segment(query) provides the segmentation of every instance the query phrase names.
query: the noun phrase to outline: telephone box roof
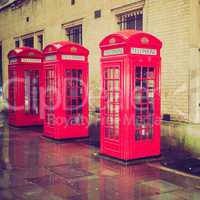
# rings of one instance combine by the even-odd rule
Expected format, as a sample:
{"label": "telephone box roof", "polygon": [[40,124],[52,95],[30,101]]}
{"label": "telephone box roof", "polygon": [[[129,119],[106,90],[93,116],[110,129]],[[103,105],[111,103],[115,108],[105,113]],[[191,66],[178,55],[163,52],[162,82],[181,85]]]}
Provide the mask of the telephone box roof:
{"label": "telephone box roof", "polygon": [[45,47],[43,51],[45,53],[43,54],[56,53],[64,53],[69,52],[73,54],[81,54],[88,55],[89,53],[89,52],[86,48],[79,44],[68,41],[58,41],[60,42],[55,42],[50,44]]}
{"label": "telephone box roof", "polygon": [[36,49],[28,47],[18,47],[20,48],[16,48],[12,50],[8,53],[8,58],[18,57],[37,58],[42,58],[43,56],[42,52]]}
{"label": "telephone box roof", "polygon": [[144,31],[130,30],[125,30],[121,31],[112,33],[104,38],[100,43],[100,47],[112,46],[117,44],[131,44],[135,45],[136,44],[141,43],[144,45],[151,45],[156,46],[159,48],[161,48],[162,44],[162,42],[157,38],[149,33],[143,32]]}

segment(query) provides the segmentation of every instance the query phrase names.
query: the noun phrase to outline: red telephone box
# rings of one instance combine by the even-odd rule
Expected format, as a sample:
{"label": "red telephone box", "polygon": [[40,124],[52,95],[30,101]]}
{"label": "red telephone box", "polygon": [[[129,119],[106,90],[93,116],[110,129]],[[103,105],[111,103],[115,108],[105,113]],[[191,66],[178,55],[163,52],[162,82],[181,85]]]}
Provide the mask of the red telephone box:
{"label": "red telephone box", "polygon": [[162,45],[161,41],[152,35],[144,32],[140,32],[132,30],[126,30],[108,35],[100,42],[101,53],[101,78],[102,82],[101,103],[101,143],[100,152],[103,154],[124,160],[129,160],[160,155],[160,65],[161,61],[160,54],[160,50]]}
{"label": "red telephone box", "polygon": [[8,69],[8,78],[9,76],[8,83],[8,124],[16,126],[22,126],[41,125],[43,124],[42,115],[42,94],[41,96],[43,83],[42,77],[43,69],[42,60],[44,59],[41,51],[31,48],[27,47],[23,47],[12,50],[8,53],[9,64]]}
{"label": "red telephone box", "polygon": [[89,51],[81,45],[66,41],[62,41],[57,43],[49,44],[44,50],[45,90],[45,111],[44,134],[45,136],[57,139],[71,138],[86,137],[88,136],[88,57]]}

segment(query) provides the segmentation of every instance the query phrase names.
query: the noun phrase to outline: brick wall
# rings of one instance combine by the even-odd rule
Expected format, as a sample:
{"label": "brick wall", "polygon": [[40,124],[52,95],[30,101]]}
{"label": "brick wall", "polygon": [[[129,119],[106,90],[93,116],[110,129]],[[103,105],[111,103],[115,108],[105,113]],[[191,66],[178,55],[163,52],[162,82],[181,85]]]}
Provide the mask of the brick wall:
{"label": "brick wall", "polygon": [[154,34],[160,38],[163,42],[162,57],[162,76],[161,80],[162,102],[162,113],[167,113],[171,114],[173,119],[177,119],[182,121],[187,121],[189,113],[188,108],[189,104],[188,100],[189,92],[189,56],[190,23],[191,25],[190,16],[190,0],[164,0],[160,1],[156,0],[147,0],[145,9],[148,20],[147,18],[145,25],[146,30]]}

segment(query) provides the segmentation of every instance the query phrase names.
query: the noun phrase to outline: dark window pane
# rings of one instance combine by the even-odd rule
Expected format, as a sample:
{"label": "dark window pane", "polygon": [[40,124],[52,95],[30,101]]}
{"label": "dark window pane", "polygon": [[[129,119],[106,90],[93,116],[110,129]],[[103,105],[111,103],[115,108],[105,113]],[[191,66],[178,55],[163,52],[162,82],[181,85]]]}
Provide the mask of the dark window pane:
{"label": "dark window pane", "polygon": [[142,70],[142,77],[145,78],[147,77],[147,67],[143,67]]}
{"label": "dark window pane", "polygon": [[108,67],[110,68],[106,68],[104,72],[104,79],[105,103],[105,112],[106,116],[105,123],[106,121],[105,130],[105,135],[107,138],[118,139],[119,137],[119,105],[120,87],[120,72],[119,67]]}
{"label": "dark window pane", "polygon": [[[83,93],[82,76],[82,70],[78,70],[72,69],[74,70],[66,70],[66,111],[66,115],[67,119],[66,120],[68,124],[73,125],[81,124],[82,122],[82,104],[83,102],[82,97]],[[71,112],[68,111],[70,110]]]}
{"label": "dark window pane", "polygon": [[141,67],[136,67],[136,78],[140,78],[141,76]]}
{"label": "dark window pane", "polygon": [[141,14],[137,15],[136,16],[136,25],[135,29],[138,30],[143,30],[143,15]]}
{"label": "dark window pane", "polygon": [[55,79],[54,72],[55,74],[54,70],[48,69],[50,70],[46,70],[46,81],[45,79],[46,83],[46,96],[45,100],[46,104],[45,111],[46,109],[45,113],[45,117],[47,124],[53,126],[54,124],[54,117],[55,119],[54,112],[54,81],[55,83],[54,77]]}
{"label": "dark window pane", "polygon": [[82,44],[82,25],[78,25],[78,26],[71,27],[66,29],[67,36],[70,41],[77,43]]}
{"label": "dark window pane", "polygon": [[140,132],[141,131],[137,130],[135,132],[135,140],[140,140]]}
{"label": "dark window pane", "polygon": [[15,41],[15,46],[16,48],[20,47],[20,41],[18,40]]}
{"label": "dark window pane", "polygon": [[24,98],[24,102],[25,112],[31,114],[35,115],[39,114],[39,71],[32,70],[34,71],[25,71],[24,76],[24,92],[25,94]]}
{"label": "dark window pane", "polygon": [[33,49],[34,45],[34,41],[33,37],[31,37],[29,38],[23,39],[23,46],[30,47],[32,47]]}
{"label": "dark window pane", "polygon": [[153,78],[154,76],[154,68],[150,67],[152,68],[149,68],[148,77],[149,78]]}
{"label": "dark window pane", "polygon": [[38,41],[38,46],[39,50],[43,50],[43,35],[38,35],[38,39],[37,37]]}
{"label": "dark window pane", "polygon": [[129,29],[142,30],[143,28],[143,14],[141,13],[141,9],[140,11],[135,11],[125,14],[124,14],[119,17],[119,22],[117,23],[121,26],[120,27],[121,30],[125,29]]}

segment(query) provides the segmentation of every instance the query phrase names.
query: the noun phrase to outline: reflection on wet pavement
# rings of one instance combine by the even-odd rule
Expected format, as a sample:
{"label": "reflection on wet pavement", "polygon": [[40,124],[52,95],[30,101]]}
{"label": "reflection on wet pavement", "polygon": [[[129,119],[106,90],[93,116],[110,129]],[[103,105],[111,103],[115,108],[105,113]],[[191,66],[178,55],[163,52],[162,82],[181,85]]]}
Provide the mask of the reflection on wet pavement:
{"label": "reflection on wet pavement", "polygon": [[158,169],[147,164],[143,164],[128,166],[121,165],[101,158],[96,160],[92,154],[99,151],[97,147],[91,146],[88,142],[74,141],[53,142],[41,136],[41,129],[37,128],[32,129],[28,128],[18,129],[7,127],[0,129],[0,200],[92,200],[129,200],[134,199],[141,200],[159,200],[164,199],[175,200],[179,199],[184,200],[200,200],[200,190],[196,190],[200,184],[200,179],[194,179]]}

